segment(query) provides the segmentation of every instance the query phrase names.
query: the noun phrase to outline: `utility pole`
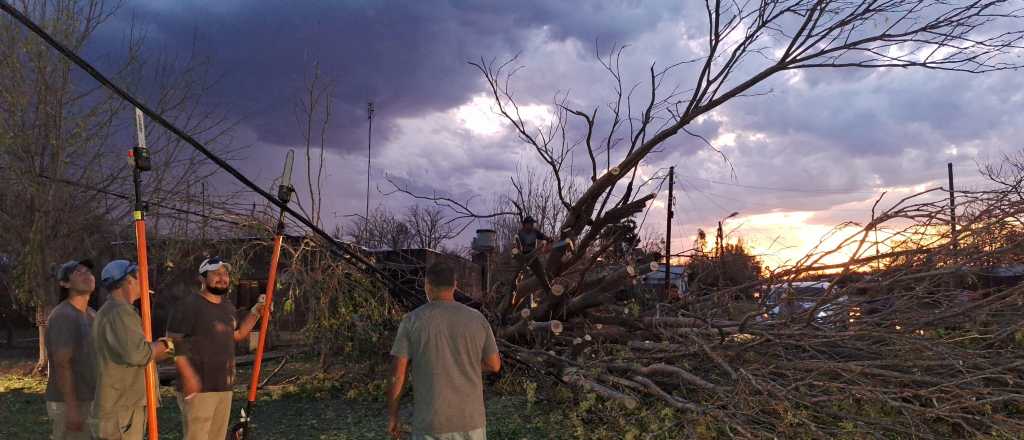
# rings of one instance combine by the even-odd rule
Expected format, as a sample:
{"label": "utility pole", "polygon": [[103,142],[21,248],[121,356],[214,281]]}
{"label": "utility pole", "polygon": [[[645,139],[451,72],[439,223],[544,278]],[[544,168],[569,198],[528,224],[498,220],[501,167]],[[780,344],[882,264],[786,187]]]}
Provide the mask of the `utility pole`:
{"label": "utility pole", "polygon": [[671,299],[671,263],[670,259],[672,254],[671,247],[672,220],[674,216],[673,208],[674,202],[674,197],[673,193],[674,187],[674,165],[669,170],[668,200],[667,205],[666,237],[665,258],[665,282],[666,294]]}
{"label": "utility pole", "polygon": [[722,249],[723,243],[723,221],[721,220],[717,222],[716,239],[716,256],[720,261],[723,255]]}
{"label": "utility pole", "polygon": [[958,233],[956,227],[956,205],[954,187],[953,167],[953,163],[949,162],[947,167],[948,171],[949,189],[950,220],[951,236],[951,241],[952,249],[958,249]]}
{"label": "utility pole", "polygon": [[371,160],[372,158],[372,124],[374,112],[374,103],[370,100],[367,104],[368,126],[368,146],[367,169],[366,200],[365,221],[368,221],[369,217],[370,193]]}
{"label": "utility pole", "polygon": [[209,215],[207,211],[207,185],[205,180],[201,182],[200,201],[200,211],[203,216],[201,221],[200,228],[201,241],[205,244],[208,224],[207,220]]}

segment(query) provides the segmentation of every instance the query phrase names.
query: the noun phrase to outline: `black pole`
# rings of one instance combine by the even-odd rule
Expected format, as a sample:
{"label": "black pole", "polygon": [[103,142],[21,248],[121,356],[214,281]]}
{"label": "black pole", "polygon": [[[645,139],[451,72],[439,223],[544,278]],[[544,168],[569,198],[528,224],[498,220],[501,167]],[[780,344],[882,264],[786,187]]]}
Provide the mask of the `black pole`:
{"label": "black pole", "polygon": [[958,248],[958,234],[956,224],[956,206],[954,184],[953,167],[953,163],[949,162],[947,167],[948,171],[949,189],[950,220],[951,236],[951,245],[954,250]]}
{"label": "black pole", "polygon": [[722,247],[723,245],[723,221],[719,220],[717,224],[716,237],[716,255],[720,260],[723,255]]}
{"label": "black pole", "polygon": [[374,112],[374,105],[372,101],[367,103],[368,121],[368,146],[367,169],[366,200],[365,221],[368,221],[369,217],[371,172],[372,148],[372,124]]}
{"label": "black pole", "polygon": [[674,166],[671,166],[669,172],[668,200],[667,207],[666,236],[665,261],[665,281],[666,295],[671,298],[671,263],[670,259],[672,254],[671,247],[672,220],[674,216],[673,208],[674,202],[673,194],[674,180]]}

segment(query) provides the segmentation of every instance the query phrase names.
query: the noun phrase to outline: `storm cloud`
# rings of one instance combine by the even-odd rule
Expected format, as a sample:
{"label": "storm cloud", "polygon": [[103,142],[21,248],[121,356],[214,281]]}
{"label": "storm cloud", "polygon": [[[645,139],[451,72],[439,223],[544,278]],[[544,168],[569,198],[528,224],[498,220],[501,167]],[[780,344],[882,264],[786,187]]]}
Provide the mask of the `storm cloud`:
{"label": "storm cloud", "polygon": [[[195,50],[211,59],[219,80],[208,101],[240,121],[240,139],[253,145],[249,158],[238,166],[268,182],[273,173],[263,172],[283,148],[301,143],[294,105],[314,62],[335,84],[325,194],[330,211],[342,215],[360,210],[365,184],[366,101],[376,104],[374,186],[382,185],[386,174],[420,187],[484,200],[505,188],[516,168],[535,159],[486,105],[486,83],[467,62],[482,58],[503,60],[519,53],[515,90],[521,102],[545,108],[556,94],[568,94],[569,103],[588,110],[610,102],[612,81],[593,56],[618,44],[628,45],[623,66],[628,85],[641,82],[652,61],[664,66],[695,55],[701,37],[703,8],[676,1],[524,1],[286,2],[282,1],[164,2],[129,0],[90,50],[98,54],[115,50],[121,34],[133,22],[146,31],[149,49],[172,53]],[[816,211],[809,221],[826,223],[864,215],[864,204],[877,196],[882,188],[907,187],[942,180],[946,162],[954,162],[966,182],[977,182],[976,163],[999,160],[1001,154],[1019,149],[1024,130],[1024,78],[1011,72],[975,75],[908,69],[802,71],[777,75],[758,89],[768,95],[735,99],[691,128],[711,140],[730,158],[728,164],[696,138],[680,135],[644,164],[647,174],[675,164],[680,184],[678,239],[685,241],[696,229],[736,210],[745,215],[791,211]],[[654,207],[645,226],[662,228],[663,207]],[[673,82],[686,89],[694,78],[682,67]],[[374,194],[376,202],[398,206],[411,200]]]}

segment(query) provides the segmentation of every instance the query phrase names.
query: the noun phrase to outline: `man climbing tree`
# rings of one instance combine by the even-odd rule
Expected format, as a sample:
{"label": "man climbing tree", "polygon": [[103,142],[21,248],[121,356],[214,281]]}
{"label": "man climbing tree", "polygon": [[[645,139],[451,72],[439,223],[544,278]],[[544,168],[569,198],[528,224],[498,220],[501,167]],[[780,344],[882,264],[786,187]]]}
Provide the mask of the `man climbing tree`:
{"label": "man climbing tree", "polygon": [[549,281],[545,274],[545,269],[539,256],[550,250],[550,240],[543,232],[536,228],[536,220],[531,216],[527,215],[521,222],[521,227],[515,237],[514,249],[518,251],[518,258],[520,266],[528,267],[539,281],[543,290],[550,295],[551,291]]}

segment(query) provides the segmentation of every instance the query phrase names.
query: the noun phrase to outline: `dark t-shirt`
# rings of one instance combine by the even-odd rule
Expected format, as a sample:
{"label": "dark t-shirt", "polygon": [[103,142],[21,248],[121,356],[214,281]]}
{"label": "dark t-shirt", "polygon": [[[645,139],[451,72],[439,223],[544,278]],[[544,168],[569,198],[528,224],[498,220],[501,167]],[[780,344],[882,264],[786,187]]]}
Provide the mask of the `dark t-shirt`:
{"label": "dark t-shirt", "polygon": [[81,401],[93,401],[95,389],[95,365],[96,361],[95,350],[91,340],[91,330],[96,312],[89,308],[83,313],[65,300],[54,308],[47,320],[45,343],[50,361],[45,400],[52,402],[64,402],[64,397],[58,384],[62,376],[55,372],[52,363],[54,358],[61,352],[70,352],[71,360],[72,379],[74,384],[75,398]]}
{"label": "dark t-shirt", "polygon": [[521,248],[522,252],[527,253],[531,252],[535,249],[537,240],[549,241],[548,237],[540,231],[536,229],[529,231],[524,229],[520,229],[517,234],[517,238]]}
{"label": "dark t-shirt", "polygon": [[[235,316],[235,310],[229,299],[225,297],[220,303],[212,303],[197,293],[183,298],[172,313],[168,323],[167,332],[181,334],[189,341],[191,353],[188,359],[198,374],[202,384],[202,392],[216,392],[231,391],[234,384],[235,368],[235,348],[234,333],[237,323]],[[176,386],[181,390],[180,380]]]}

